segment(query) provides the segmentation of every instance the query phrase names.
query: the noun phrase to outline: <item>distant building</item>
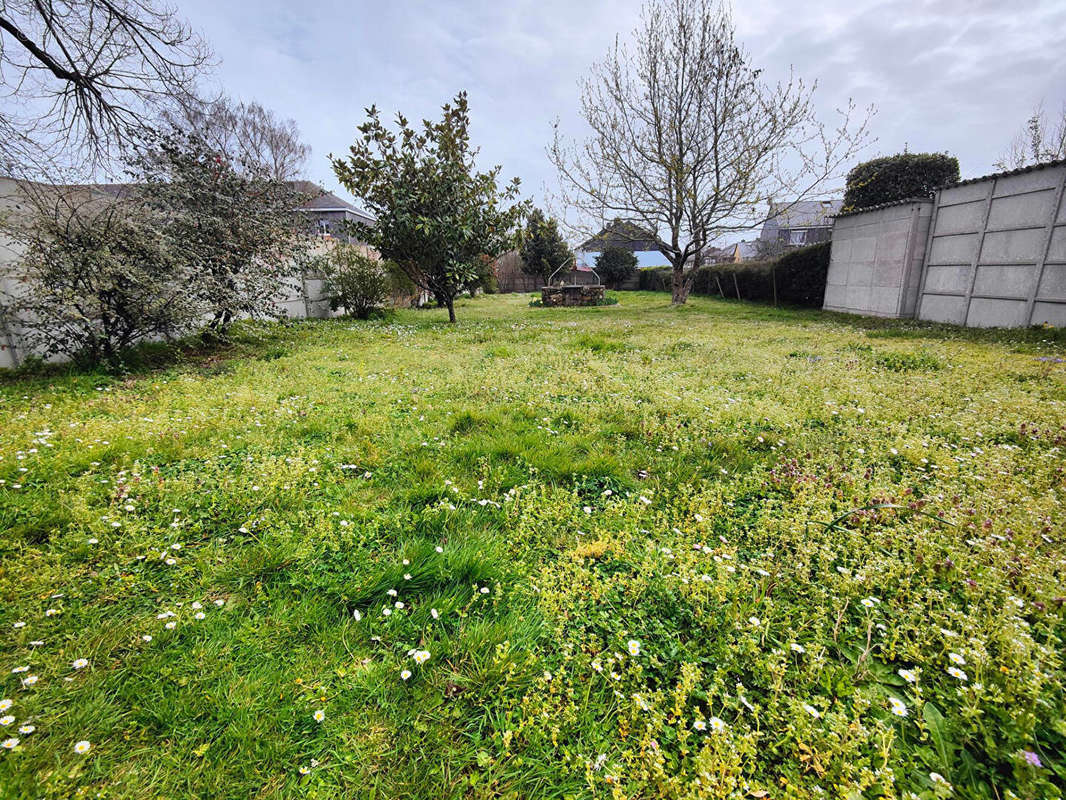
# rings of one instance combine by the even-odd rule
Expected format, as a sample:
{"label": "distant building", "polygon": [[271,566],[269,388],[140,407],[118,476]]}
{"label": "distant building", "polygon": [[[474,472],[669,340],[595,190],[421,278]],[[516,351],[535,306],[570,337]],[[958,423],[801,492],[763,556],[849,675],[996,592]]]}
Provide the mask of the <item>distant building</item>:
{"label": "distant building", "polygon": [[766,251],[785,248],[802,246],[827,241],[831,238],[833,216],[840,211],[843,202],[839,200],[805,200],[796,202],[770,203],[770,217],[764,224],[760,233],[759,239]]}
{"label": "distant building", "polygon": [[724,251],[724,256],[721,260],[722,262],[737,263],[744,261],[755,260],[759,258],[762,252],[759,241],[742,241],[723,249]]}
{"label": "distant building", "polygon": [[298,196],[305,198],[298,209],[309,217],[317,232],[326,238],[340,239],[350,243],[356,240],[347,230],[346,223],[361,223],[372,225],[375,221],[372,216],[311,181],[302,180],[290,182]]}
{"label": "distant building", "polygon": [[654,232],[649,231],[630,221],[616,219],[605,227],[596,235],[585,241],[576,248],[575,252],[579,269],[594,266],[596,257],[609,247],[616,247],[634,252],[638,261],[638,268],[668,266],[668,260],[658,249],[657,238]]}

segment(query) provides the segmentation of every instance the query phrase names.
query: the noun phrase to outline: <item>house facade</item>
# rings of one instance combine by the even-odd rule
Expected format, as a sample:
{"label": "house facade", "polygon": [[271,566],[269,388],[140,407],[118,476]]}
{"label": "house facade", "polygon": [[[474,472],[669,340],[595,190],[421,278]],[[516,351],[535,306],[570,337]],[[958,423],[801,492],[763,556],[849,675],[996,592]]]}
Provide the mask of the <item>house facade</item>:
{"label": "house facade", "polygon": [[842,200],[804,200],[795,202],[770,203],[769,216],[760,233],[759,241],[766,250],[777,248],[798,247],[827,241],[832,237],[833,218],[842,208]]}

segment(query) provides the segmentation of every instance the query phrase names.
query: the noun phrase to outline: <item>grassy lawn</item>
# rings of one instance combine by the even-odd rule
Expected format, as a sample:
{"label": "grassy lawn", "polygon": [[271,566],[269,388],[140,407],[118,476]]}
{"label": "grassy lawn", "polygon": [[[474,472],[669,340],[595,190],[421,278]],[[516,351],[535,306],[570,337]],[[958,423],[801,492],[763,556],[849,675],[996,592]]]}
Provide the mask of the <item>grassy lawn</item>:
{"label": "grassy lawn", "polygon": [[535,310],[521,294],[460,303],[458,326],[445,325],[443,312],[403,312],[389,322],[332,321],[266,327],[229,357],[191,358],[122,377],[61,373],[0,380],[0,698],[0,737],[19,742],[0,754],[0,797],[259,798],[1060,797],[1066,778],[1064,621],[1066,407],[1066,339],[1050,332],[981,333],[768,309],[698,298],[675,310],[664,295],[623,293],[617,307]]}

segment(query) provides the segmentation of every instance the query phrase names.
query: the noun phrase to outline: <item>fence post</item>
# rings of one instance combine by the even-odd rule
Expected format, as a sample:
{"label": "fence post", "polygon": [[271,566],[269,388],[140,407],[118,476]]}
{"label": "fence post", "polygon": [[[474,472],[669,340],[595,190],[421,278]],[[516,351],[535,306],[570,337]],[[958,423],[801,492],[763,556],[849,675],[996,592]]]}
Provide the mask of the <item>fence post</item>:
{"label": "fence post", "polygon": [[998,180],[993,178],[990,183],[981,225],[978,233],[976,249],[972,261],[970,278],[965,297],[965,306],[961,324],[968,328],[968,319],[981,258],[983,246],[987,230],[995,190]]}
{"label": "fence post", "polygon": [[12,367],[17,368],[20,362],[18,351],[13,334],[4,315],[0,312],[0,330],[3,334],[7,347],[11,353]]}
{"label": "fence post", "polygon": [[739,286],[736,275],[735,270],[732,274],[733,279],[738,300],[742,300],[742,298],[739,290]]}

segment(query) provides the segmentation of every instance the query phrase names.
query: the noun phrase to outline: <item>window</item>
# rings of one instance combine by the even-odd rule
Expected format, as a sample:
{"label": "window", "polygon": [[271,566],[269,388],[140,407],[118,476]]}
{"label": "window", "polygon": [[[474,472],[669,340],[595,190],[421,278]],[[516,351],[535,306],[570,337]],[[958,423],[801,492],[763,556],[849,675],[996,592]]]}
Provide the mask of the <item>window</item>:
{"label": "window", "polygon": [[794,229],[789,231],[789,245],[800,245],[804,244],[806,231],[803,229]]}

